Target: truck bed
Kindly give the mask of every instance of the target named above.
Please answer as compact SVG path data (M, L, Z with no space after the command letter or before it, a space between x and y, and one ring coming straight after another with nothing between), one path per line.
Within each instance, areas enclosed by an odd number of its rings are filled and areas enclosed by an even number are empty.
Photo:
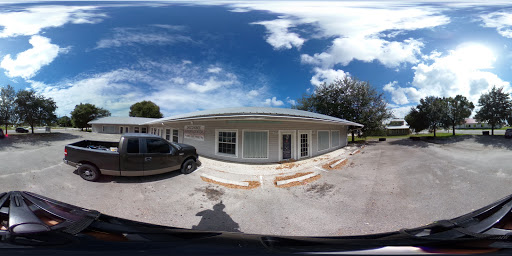
M73 163L94 163L103 173L107 172L112 175L119 175L120 156L118 152L110 150L112 148L118 148L120 142L93 141L89 140L83 140L65 146L67 154L64 159Z

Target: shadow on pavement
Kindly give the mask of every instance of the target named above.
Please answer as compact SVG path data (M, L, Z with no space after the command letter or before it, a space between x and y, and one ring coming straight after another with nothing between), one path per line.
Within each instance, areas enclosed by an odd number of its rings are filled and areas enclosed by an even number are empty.
M51 146L51 142L69 140L80 138L80 136L67 133L54 132L50 133L38 133L30 134L32 133L24 134L10 134L6 137L0 140L0 150L7 148L21 148L16 144L27 144L33 146Z
M184 175L178 170L166 173L154 175L146 176L112 176L102 175L97 182L100 183L108 183L112 182L119 183L143 183L159 181L167 179L170 179L180 175ZM76 171L74 173L78 175Z
M394 145L405 146L420 148L426 148L430 145L429 144L427 141L421 140L416 141L408 138L403 138L405 139L394 140L389 142L390 145Z
M492 136L484 136L480 135L478 136L474 136L476 142L481 144L485 146L490 146L502 148L510 150L512 150L512 139L505 139L503 135L497 136L498 135Z
M213 206L213 210L205 210L197 213L196 216L203 216L198 225L192 226L192 229L200 230L215 231L240 232L239 228L239 224L234 221L224 210L225 206L221 201Z

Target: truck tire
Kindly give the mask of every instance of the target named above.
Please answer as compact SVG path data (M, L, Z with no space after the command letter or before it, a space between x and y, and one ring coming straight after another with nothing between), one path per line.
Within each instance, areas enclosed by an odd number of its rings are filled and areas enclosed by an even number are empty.
M197 165L195 161L196 160L190 159L186 161L185 161L182 166L181 171L184 174L189 174L195 170L196 170L197 166Z
M83 164L78 168L78 172L80 176L81 177L85 180L93 182L98 180L101 174L98 169L94 166L89 164Z

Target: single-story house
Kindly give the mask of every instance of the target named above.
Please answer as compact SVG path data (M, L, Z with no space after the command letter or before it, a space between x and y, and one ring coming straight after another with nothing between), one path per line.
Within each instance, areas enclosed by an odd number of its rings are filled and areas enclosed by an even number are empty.
M386 127L386 133L388 136L401 135L407 135L411 133L411 130L409 126L405 120L403 119L397 118L393 118Z
M132 133L148 133L148 125L143 124L152 121L157 120L157 118L128 117L104 117L88 122L92 127L92 132L115 134L119 134L131 132Z
M459 129L468 129L479 128L490 129L492 128L490 124L483 122L479 122L478 120L471 118L465 118L464 124L460 125L458 125L454 128ZM501 128L501 125L499 125L494 128L497 129Z
M349 129L363 127L363 125L346 120L325 115L294 109L259 107L239 107L208 110L167 117L139 124L148 127L148 133L155 134L170 141L187 144L195 146L200 155L212 158L237 162L256 163L267 163L306 158L323 154L343 147L347 145L347 134ZM97 133L102 131L96 129Z

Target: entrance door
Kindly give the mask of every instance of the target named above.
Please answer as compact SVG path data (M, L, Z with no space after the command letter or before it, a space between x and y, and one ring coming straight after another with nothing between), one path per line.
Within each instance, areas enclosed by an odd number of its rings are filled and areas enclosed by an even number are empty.
M292 143L292 138L291 134L282 134L282 158L283 160L287 160L292 158L292 146L291 141Z

